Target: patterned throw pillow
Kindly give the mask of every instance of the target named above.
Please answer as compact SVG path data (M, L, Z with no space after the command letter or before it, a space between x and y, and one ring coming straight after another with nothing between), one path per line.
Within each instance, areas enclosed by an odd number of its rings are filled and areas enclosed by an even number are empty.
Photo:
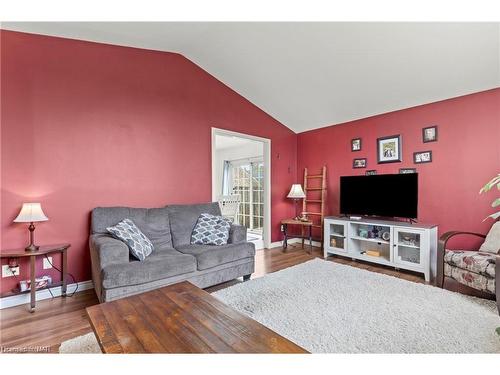
M201 213L191 235L191 244L210 245L218 245L218 246L227 244L229 236L230 225L231 225L229 220L220 216L216 216L206 213Z
M106 228L108 232L118 239L126 243L128 246L133 256L142 261L153 252L153 245L150 241L135 224L131 219L125 219L114 226Z

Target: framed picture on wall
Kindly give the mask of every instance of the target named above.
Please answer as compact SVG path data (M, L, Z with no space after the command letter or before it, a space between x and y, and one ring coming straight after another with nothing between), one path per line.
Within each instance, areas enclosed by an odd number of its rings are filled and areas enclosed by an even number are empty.
M417 173L416 168L400 168L399 170L399 174L408 174Z
M353 160L353 168L366 168L367 164L367 159L365 158L358 158Z
M414 155L414 162L415 164L428 163L432 162L432 151L423 151L419 152L415 152Z
M355 138L351 140L351 151L361 151L361 138Z
M422 134L423 142L425 143L429 142L433 142L437 141L437 137L438 135L437 130L437 126L430 126L432 127L427 127L422 129Z
M401 139L401 135L394 135L392 136L382 137L377 139L377 161L379 164L384 163L402 162Z
M365 173L366 176L375 175L377 175L377 171L375 170L367 170Z

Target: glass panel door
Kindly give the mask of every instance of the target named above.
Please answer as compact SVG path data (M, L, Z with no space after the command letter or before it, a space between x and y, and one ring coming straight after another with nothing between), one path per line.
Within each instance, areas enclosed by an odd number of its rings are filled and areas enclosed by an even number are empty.
M422 232L405 229L395 228L394 231L395 234L393 248L394 246L394 262L397 263L409 265L416 267L420 267L423 260L421 256L421 245L423 244L423 240L424 233Z
M263 162L257 162L255 163L251 163L252 172L251 176L252 204L252 228L259 231L262 231L264 214L263 213L264 201L263 174Z
M346 239L347 235L347 224L343 223L335 223L331 222L327 225L329 225L329 239L327 239L329 248L336 251L340 251L347 252L347 243Z
M248 228L250 227L250 165L241 165L233 167L232 173L233 181L233 194L236 194L240 196L240 203L238 215L238 223Z
M237 194L241 196L238 218L238 223L255 232L261 233L263 228L264 208L264 191L263 187L264 177L264 166L263 161L250 162L240 163L233 165L232 174L232 178L233 194Z

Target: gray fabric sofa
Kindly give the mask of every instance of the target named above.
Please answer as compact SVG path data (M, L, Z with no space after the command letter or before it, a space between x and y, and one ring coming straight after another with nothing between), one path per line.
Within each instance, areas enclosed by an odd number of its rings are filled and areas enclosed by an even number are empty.
M92 267L92 276L96 293L101 302L109 301L186 280L201 288L211 286L243 276L246 281L254 271L255 248L253 243L246 242L246 227L238 225L231 226L228 244L222 246L190 245L191 233L200 214L205 213L220 215L220 209L217 203L190 205L172 205L160 208L97 207L93 210L91 216L91 232L89 242ZM142 262L131 256L127 244L108 235L107 228L126 218L131 219L154 245L154 252Z

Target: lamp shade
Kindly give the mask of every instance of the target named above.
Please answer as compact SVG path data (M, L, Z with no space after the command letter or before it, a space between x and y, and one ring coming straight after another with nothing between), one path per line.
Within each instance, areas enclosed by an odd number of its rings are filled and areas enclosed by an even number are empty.
M287 198L297 199L301 199L306 197L306 196L300 184L293 184Z
M48 219L42 210L40 203L24 203L19 214L14 220L14 222L34 222L47 221Z

